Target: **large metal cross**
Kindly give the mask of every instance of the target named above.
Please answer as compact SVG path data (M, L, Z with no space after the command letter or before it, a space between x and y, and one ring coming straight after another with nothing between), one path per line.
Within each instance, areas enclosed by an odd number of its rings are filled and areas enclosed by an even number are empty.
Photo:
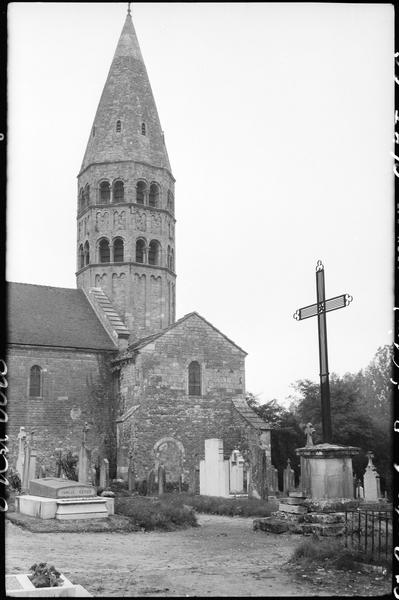
M327 342L326 313L338 309L348 306L353 299L349 294L344 294L325 300L324 266L319 259L316 266L316 281L317 303L298 309L293 316L296 320L301 320L318 315L318 328L319 350L321 405L323 442L332 442L330 399L329 376L328 365Z

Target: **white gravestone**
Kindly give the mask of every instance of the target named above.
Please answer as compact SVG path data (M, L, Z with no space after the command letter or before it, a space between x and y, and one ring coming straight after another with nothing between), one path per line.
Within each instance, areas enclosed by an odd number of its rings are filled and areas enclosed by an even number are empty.
M100 469L100 486L104 489L108 488L109 486L109 463L108 459L104 458L101 462Z
M18 473L22 482L23 476L24 465L25 455L25 444L27 435L26 432L25 427L21 426L18 436L18 454L16 466L16 470Z
M244 459L239 450L235 449L232 453L229 460L230 482L229 490L231 494L236 493L244 493Z
M380 479L372 460L374 456L370 451L367 454L369 461L366 468L364 475L364 497L366 501L377 501L380 496Z
M205 459L200 461L200 494L205 495L225 497L229 496L229 460L224 460L223 447L223 440L214 438L205 440Z

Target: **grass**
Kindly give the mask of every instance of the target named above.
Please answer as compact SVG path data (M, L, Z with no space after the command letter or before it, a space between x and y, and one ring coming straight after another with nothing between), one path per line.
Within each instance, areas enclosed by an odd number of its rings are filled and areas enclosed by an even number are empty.
M226 498L209 496L197 495L187 493L183 493L170 496L172 502L188 505L194 508L197 512L230 516L253 517L266 517L270 516L272 512L277 510L276 503L260 500L253 498Z
M197 520L194 511L191 507L180 505L169 501L169 496L163 496L160 498L152 498L141 496L122 496L115 498L115 513L126 516L139 528L148 531L157 530L172 531L179 528L192 526L193 527L197 526Z
M304 539L294 551L290 561L305 568L310 567L314 568L317 565L322 565L327 568L331 568L349 570L356 570L357 566L356 563L367 563L373 565L378 565L390 569L391 567L391 561L382 557L378 559L369 554L353 549L346 548L343 540L327 538L321 539L315 537Z
M57 533L61 532L66 533L97 532L127 532L138 531L140 528L130 519L121 515L112 515L103 519L81 520L72 520L40 519L14 512L6 512L6 518L14 524L33 533Z

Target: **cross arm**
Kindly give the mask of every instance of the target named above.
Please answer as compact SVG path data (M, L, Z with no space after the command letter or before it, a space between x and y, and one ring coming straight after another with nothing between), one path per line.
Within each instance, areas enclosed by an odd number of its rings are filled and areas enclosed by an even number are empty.
M343 294L338 296L331 298L323 302L316 303L299 309L294 313L293 318L297 320L301 320L315 316L319 314L324 313L342 308L348 306L352 302L353 298L348 294Z

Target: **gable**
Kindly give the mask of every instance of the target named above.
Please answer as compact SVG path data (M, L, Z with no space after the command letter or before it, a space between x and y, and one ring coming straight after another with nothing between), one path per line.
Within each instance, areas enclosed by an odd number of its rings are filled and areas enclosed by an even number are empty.
M117 350L115 345L100 322L82 290L18 283L7 283L7 308L8 342L12 344L37 345L100 350Z
M245 357L247 353L213 325L196 312L193 312L186 315L168 327L157 333L137 341L129 347L129 349L136 350L143 348L153 343L160 338L169 334L180 334L185 332L190 335L195 334L196 331L208 331L210 337L217 338L221 341L230 345L231 345L233 350L237 351Z

